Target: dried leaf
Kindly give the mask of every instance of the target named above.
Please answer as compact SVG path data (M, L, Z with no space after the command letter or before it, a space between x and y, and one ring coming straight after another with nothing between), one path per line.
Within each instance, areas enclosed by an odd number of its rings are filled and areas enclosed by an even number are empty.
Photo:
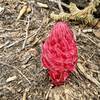
M18 16L17 19L18 20L24 15L27 10L27 4L25 4L20 11Z
M30 7L29 5L26 12L29 13L32 11L31 5Z

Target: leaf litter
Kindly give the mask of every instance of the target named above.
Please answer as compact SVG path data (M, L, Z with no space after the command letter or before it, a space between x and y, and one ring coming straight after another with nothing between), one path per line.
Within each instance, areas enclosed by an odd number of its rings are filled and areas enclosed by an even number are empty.
M54 2L50 0L38 0L34 2L33 2L29 0L19 0L21 1L13 0L5 0L5 2L2 0L0 2L1 11L2 10L0 14L0 99L3 100L14 100L18 99L27 100L61 100L92 100L94 99L99 100L100 98L100 89L98 88L100 83L100 68L99 70L100 63L99 58L100 60L100 48L96 45L100 44L99 35L99 29L87 25L77 24L70 22L71 25L74 30L78 33L80 28L80 34L76 35L77 45L78 43L79 60L80 66L78 65L76 72L72 74L63 86L53 88L50 83L50 80L47 75L47 71L46 69L42 69L40 61L41 45L41 41L44 41L48 34L54 22L50 17L50 15L52 11L59 14L60 10L59 10L62 5L68 6L68 4L62 3ZM30 16L29 22L29 26L27 29L28 23L27 17ZM57 7L58 3L61 6ZM17 76L14 79L13 76ZM100 25L98 21L98 26ZM28 88L28 91L25 90ZM27 8L26 4L28 4Z

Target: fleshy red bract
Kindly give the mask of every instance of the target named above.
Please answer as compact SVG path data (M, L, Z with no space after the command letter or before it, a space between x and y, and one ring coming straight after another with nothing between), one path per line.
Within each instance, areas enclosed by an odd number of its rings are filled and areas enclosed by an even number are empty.
M43 66L48 69L48 73L51 79L53 84L55 85L59 85L63 84L70 74L71 73L75 70L78 58L78 54L77 49L76 42L73 36L73 32L72 32L70 27L69 26L66 22L57 22L53 27L50 32L48 37L42 45L41 61Z

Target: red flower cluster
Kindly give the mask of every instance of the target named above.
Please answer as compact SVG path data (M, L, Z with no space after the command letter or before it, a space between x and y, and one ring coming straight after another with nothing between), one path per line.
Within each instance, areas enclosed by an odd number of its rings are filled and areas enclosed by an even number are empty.
M59 85L63 84L66 79L67 79L71 72L72 73L75 69L75 67L77 63L78 55L77 50L76 43L73 36L73 33L67 23L63 22L57 22L52 29L49 35L49 36L42 45L42 51L41 58L43 66L47 68L48 69L48 73L51 79L53 84L55 85Z

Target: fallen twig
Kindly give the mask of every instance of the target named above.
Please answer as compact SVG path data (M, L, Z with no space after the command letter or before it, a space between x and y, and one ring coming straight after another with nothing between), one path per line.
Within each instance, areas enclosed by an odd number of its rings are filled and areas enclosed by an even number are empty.
M9 44L10 41L5 42L4 44L0 45L0 49L4 47L8 44Z
M61 0L58 0L58 6L60 10L60 12L64 12L64 11L61 5Z
M95 52L93 52L93 54L86 60L82 63L82 66L84 66L87 61L88 61L94 56Z
M80 73L81 74L86 78L96 85L100 88L100 82L98 81L93 77L87 74L84 69L82 65L83 64L78 63L77 65Z
M27 39L31 37L32 37L36 36L41 29L45 22L43 21L39 28L32 34L27 37ZM9 48L16 44L25 40L25 38L21 38L23 39L19 39L19 40L14 42L11 44L5 47L8 48Z
M96 44L98 43L94 43L96 42L92 40L89 36L85 34L80 34L84 37L87 38L94 44L98 47L100 47Z
M64 3L62 1L61 4L62 5L65 7L69 7L70 6ZM58 5L58 1L56 0L48 0L51 2L57 3Z
M31 84L30 80L19 70L16 66L10 65L4 62L0 61L1 64L4 65L11 67L18 71L28 82L30 84Z
M29 28L30 22L30 16L28 16L28 19L26 27L26 34L25 39L23 43L22 48L23 50L25 47L25 45L27 41Z

